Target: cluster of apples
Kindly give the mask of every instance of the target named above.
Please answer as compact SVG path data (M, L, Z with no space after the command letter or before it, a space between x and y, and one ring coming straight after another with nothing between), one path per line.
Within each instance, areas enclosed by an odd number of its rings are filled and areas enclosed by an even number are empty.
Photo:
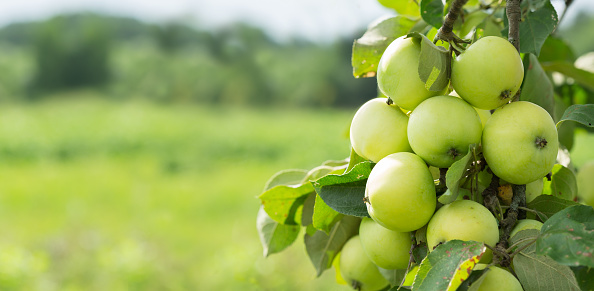
M552 169L557 157L558 139L555 123L547 111L535 104L523 101L510 102L521 86L524 74L522 61L516 49L505 39L498 37L486 37L479 39L453 60L451 68L451 85L459 96L445 95L447 91L436 92L428 91L418 75L420 43L405 36L395 40L387 47L378 65L377 78L379 88L388 98L376 98L365 103L355 114L350 129L351 144L357 154L376 163L368 178L365 191L368 214L372 217L363 219L359 233L345 244L341 254L340 271L344 279L364 290L378 290L388 285L375 266L387 269L407 269L411 242L411 232L425 231L429 252L442 242L456 239L479 241L494 246L499 240L498 222L491 212L478 201L459 199L438 209L433 169L447 168L466 155L471 144L480 145L489 169L505 183L528 184L529 201L542 192L543 177ZM480 289L485 291L490 284L495 284L497 290L522 290L520 283L512 274L502 269L492 268ZM539 221L526 221L517 225L515 230L541 227ZM492 255L488 250L482 257L481 262L490 262Z

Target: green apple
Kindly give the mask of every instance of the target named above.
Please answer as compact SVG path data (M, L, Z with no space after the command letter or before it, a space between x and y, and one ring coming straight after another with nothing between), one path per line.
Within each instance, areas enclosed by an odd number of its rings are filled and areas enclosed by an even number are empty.
M514 275L507 271L501 268L492 266L488 268L485 272L478 288L472 287L472 289L480 291L498 291L502 290L509 291L523 291L522 286L518 280Z
M381 159L386 156L393 153L405 151L412 151L407 138L407 128L409 117L401 111L399 107L393 104L388 106L386 98L376 98L368 101L358 109L352 120L350 128L350 138L351 144L355 152L360 156L377 163Z
M528 203L532 201L537 197L542 194L544 186L544 178L539 178L534 181L527 184L526 185L525 198L526 196L526 203Z
M441 168L449 168L453 162L463 157L468 152L469 144L479 144L481 140L482 128L480 119L476 111L467 103L463 100L459 98L451 96L436 96L422 102L411 114L409 118L407 133L410 145L414 152L426 161L429 165Z
M342 278L355 289L360 290L367 290L372 291L381 289L390 283L382 276L377 267L367 256L363 248L359 235L356 235L348 240L342 248L340 256L339 267Z
M523 64L519 54L513 45L503 38L494 36L488 36L480 39L471 45L452 62L451 82L453 87L461 97L473 106L482 109L489 110L497 108L509 102L519 89L522 83L524 72Z
M526 184L541 178L550 172L556 161L558 149L558 136L555 124L548 112L536 104L524 101L517 101L509 104L495 111L487 122L483 131L482 142L484 158L494 174L504 180L517 185Z
M482 205L472 200L457 200L449 204L445 205L436 212L429 222L427 229L427 241L430 252L440 243L456 239L461 240L469 240L481 242L493 246L499 241L499 235L498 222L488 209ZM487 251L483 257L489 260L493 253Z
M388 229L380 225L371 218L364 218L360 224L359 235L363 248L371 261L376 265L385 269L406 269L410 258L409 252L412 242L410 232L399 232Z
M427 223L435 211L436 203L436 193L434 183L430 172L424 161L416 155L408 152L390 154L378 162L371 171L366 184L366 197L367 209L371 218L386 228L401 232L407 232L419 229Z
M384 94L392 99L396 105L408 110L412 110L424 100L432 96L438 95L442 92L433 92L426 89L418 74L419 56L421 47L419 41L411 37L402 36L394 40L385 50L379 62L377 70L377 80L379 88Z
M483 129L486 122L489 118L490 118L491 114L490 110L486 110L477 108L473 106L479 116ZM453 96L460 98L461 98L458 93L454 90L448 95Z
M542 222L536 220L530 219L521 219L523 220L519 220L512 230L510 234L510 238L511 238L519 232L523 230L531 229L535 229L540 230L543 224Z
M594 160L593 160L586 163L579 168L577 174L578 196L581 201L586 204L594 207Z

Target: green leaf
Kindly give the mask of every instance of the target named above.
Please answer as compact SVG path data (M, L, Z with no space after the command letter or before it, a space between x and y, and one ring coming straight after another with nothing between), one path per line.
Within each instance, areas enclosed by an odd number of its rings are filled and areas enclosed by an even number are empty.
M569 62L572 64L576 60L576 56L570 46L562 39L549 35L542 46L540 54L538 58L543 65L549 62L553 62L557 61L562 62Z
M581 85L591 90L594 90L594 73L581 69L577 68L573 63L565 61L554 61L550 62L542 63L543 69L547 71L553 71L558 72L572 79Z
M414 261L418 263L422 262L429 252L427 243L425 242L421 242L420 244L413 249L413 255Z
M453 291L466 279L486 249L483 242L452 240L440 245L435 249L421 262L420 267L413 284L413 290L445 290L451 287Z
M557 14L551 3L547 0L540 8L534 11L528 11L526 14L522 15L522 20L520 23L520 53L531 53L537 56L540 54L540 50L548 36L553 32L558 22ZM508 27L505 27L502 32L505 37L508 37ZM507 23L507 17L503 20Z
M444 194L439 197L438 201L443 204L448 204L456 200L459 194L460 188L464 181L469 169L471 168L472 162L476 160L478 155L477 151L479 151L476 144L470 144L468 153L464 157L453 163L446 173L446 185L448 189Z
M420 5L421 16L424 21L436 28L440 28L442 26L444 18L444 6L442 0L421 0Z
M261 206L257 216L257 228L261 243L263 247L263 255L266 257L274 253L280 252L293 243L296 239L299 233L300 227L297 225L286 225L280 224L269 217Z
M449 75L447 63L449 57L451 58L450 52L443 47L436 45L424 35L417 32L409 33L407 37L413 37L421 42L421 51L419 57L419 62L418 73L420 78L425 84L426 89L432 91L436 92L444 90L449 83Z
M303 184L291 185L278 185L271 188L263 193L259 196L264 207L264 209L273 220L283 224L299 224L301 221L301 212L303 204L309 194L315 191L311 183L307 182Z
M316 196L317 196L315 192L311 192L307 197L304 202L302 210L301 226L307 226L312 224L313 222L313 218L315 202Z
M399 286L403 279L406 275L406 269L384 269L380 267L378 267L378 269L382 275L383 277L387 279L391 286Z
M336 223L328 234L322 231L316 231L313 235L305 234L304 238L306 250L311 261L316 270L317 276L319 276L327 269L331 267L333 259L342 248L346 241L357 233L361 219L350 216L344 216L341 220Z
M366 181L374 164L367 161L358 164L350 171L342 175L329 175L321 178L313 182L316 191L326 204L336 211L343 214L361 217L368 217L367 208L364 202Z
M552 83L545 72L542 68L536 56L532 54L526 54L523 59L525 72L525 75L521 91L520 100L532 102L542 107L553 117L555 113L554 108L554 92Z
M529 245L530 245L534 244L536 240L539 236L540 235L540 231L536 229L525 229L527 230L522 230L517 233L512 237L511 236L509 240L510 246L515 245L516 246L509 249L509 253L512 253L519 249L523 249Z
M565 112L561 118L557 123L557 128L559 128L560 124L565 121L569 120L574 121L580 123L589 127L594 127L594 104L574 104L569 107Z
M560 144L564 146L568 151L571 151L574 142L574 138L575 122L570 122L568 123L564 123L559 125L558 130L558 137ZM555 94L555 112L554 121L562 120L561 119L564 113L568 107L564 101L559 96Z
M363 77L371 77L376 76L377 66L383 53L389 44L395 39L410 32L410 31L418 21L404 16L397 16L380 21L374 24L366 31L362 37L354 41L352 52L352 60L353 74L356 78Z
M582 291L583 290L594 290L594 269L583 266L578 266L580 267L570 267L574 273L577 281Z
M569 267L558 263L549 257L541 255L535 253L536 245L532 244L514 256L513 261L514 269L525 291L540 290L564 291L575 290L580 290L575 277L573 273ZM514 237L518 240L522 238L522 235L534 236L537 230L525 230L520 232ZM511 243L516 242L512 239Z
M356 153L352 147L351 146L351 151L348 165L345 171L346 172L350 171L354 166L362 162L364 162L367 160Z
M536 254L545 255L564 265L575 266L583 265L592 268L594 267L594 210L591 206L583 205L575 205L559 212L547 220L543 225L541 229L541 235L536 242Z
M546 193L556 197L568 200L572 200L576 197L577 193L577 182L575 174L569 169L564 166L559 164L554 164L552 171L552 175L550 184L545 182L545 186L547 189L543 190L543 193Z
M419 15L419 7L416 1L414 0L399 0L397 1L383 1L382 5L386 5L386 7L394 9L398 14L399 15L405 15L414 17L418 17ZM388 5L385 4L390 4Z
M538 211L544 214L548 218L552 216L556 213L566 208L571 206L578 205L578 203L573 201L568 200L559 198L549 195L544 194L537 197L526 206L529 208ZM542 219L543 221L546 219Z
M308 171L299 169L289 169L287 170L283 170L278 172L269 179L265 185L264 191L266 191L277 185L289 185L300 184L307 175Z
M469 277L463 282L457 290L458 291L479 291L479 288L486 276L483 276L488 272L485 270L473 270Z
M322 199L319 195L316 195L314 208L313 219L313 226L317 229L329 233L333 225L342 218L343 214L341 214L329 207Z

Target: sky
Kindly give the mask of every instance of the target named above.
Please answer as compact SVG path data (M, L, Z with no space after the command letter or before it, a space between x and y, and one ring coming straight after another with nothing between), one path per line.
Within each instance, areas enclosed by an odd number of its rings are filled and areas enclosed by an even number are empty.
M376 19L394 13L383 7L375 0L208 0L101 0L0 0L0 27L14 22L45 19L57 14L70 12L89 11L101 12L121 16L129 16L150 22L160 22L180 19L201 27L212 28L239 21L244 21L266 29L270 35L278 39L288 39L297 36L316 41L331 40L339 36L349 36L365 27ZM594 13L594 0L574 0L566 17L569 21L580 9ZM559 12L564 8L563 0L551 0Z

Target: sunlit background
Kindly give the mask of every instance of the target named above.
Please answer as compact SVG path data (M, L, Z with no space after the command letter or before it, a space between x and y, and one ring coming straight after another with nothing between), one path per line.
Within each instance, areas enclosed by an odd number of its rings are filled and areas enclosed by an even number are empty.
M348 126L355 109L366 100L377 95L375 79L353 79L350 63L351 44L373 20L395 13L370 0L241 1L237 0L196 1L86 0L25 0L0 1L0 290L350 290L335 283L333 269L317 278L300 240L286 251L264 259L255 225L260 200L256 199L270 175L285 168L309 169L328 159L343 159L349 155ZM594 3L588 0L575 0L559 29L578 55L594 50ZM592 135L578 134L572 153L578 163L594 157L590 145L594 143ZM562 11L564 1L553 1Z

